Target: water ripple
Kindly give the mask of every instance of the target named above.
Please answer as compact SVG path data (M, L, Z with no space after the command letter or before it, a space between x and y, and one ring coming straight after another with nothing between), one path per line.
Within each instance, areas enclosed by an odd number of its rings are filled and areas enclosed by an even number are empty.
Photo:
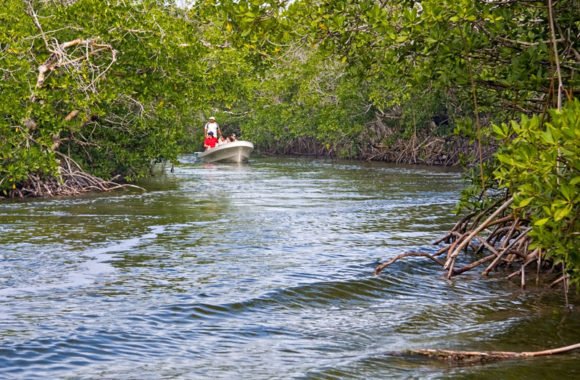
M578 311L562 312L560 293L536 290L518 291L493 278L482 281L476 273L467 273L459 279L446 280L438 266L418 257L398 262L376 277L371 274L377 263L408 250L433 250L431 243L456 220L451 211L462 185L458 172L427 168L333 161L255 159L248 165L200 165L187 155L172 174L148 180L146 193L122 193L75 198L1 203L0 213L0 379L66 378L83 379L229 379L440 378L450 375L475 376L486 371L475 368L450 371L448 367L391 354L409 348L516 349L569 343L580 331ZM579 365L555 359L550 373L560 375ZM508 365L498 367L507 375L515 373Z

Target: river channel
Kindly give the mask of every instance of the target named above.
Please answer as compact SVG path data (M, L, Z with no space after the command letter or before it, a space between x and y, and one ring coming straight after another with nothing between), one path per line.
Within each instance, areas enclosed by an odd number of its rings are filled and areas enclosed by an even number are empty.
M195 163L192 156L184 156L176 169L141 184L148 190L45 200L7 201L0 203L0 379L315 379L450 378L535 379L580 377L580 353L529 360L500 362L485 365L457 366L425 359L398 356L401 350L423 348L534 351L580 342L579 309L565 310L561 291L529 288L524 291L497 276L483 280L475 270L448 282L434 264L420 258L398 262L377 277L372 274L375 264L407 250L435 250L431 244L455 223L453 209L464 185L459 172L442 169L349 162L280 158L256 158L246 165L212 165Z

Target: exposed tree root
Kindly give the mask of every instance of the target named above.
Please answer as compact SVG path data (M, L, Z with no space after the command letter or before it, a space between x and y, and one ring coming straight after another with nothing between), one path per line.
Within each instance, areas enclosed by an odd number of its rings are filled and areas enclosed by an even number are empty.
M359 158L369 161L383 161L404 164L418 164L448 166L454 166L459 164L462 156L467 158L480 148L468 139L455 136L440 137L439 127L435 122L416 128L411 136L400 135L400 129L385 124L385 119L377 117L373 122L369 123L361 139L370 143L362 147ZM495 151L496 147L492 145L483 145L481 153L484 160ZM402 115L393 115L394 121Z
M343 141L337 141L331 145L326 145L319 142L314 138L306 137L295 138L291 140L271 141L267 143L260 144L261 153L266 154L326 157L334 158L344 156L345 152L358 152L353 158L368 161L380 161L401 164L418 164L442 166L455 166L459 164L462 156L467 156L475 150L474 146L468 140L455 137L441 138L428 133L421 135L415 135L410 138L398 137L394 136L394 132L381 130L374 137L363 136L358 143L347 139ZM485 156L489 156L493 151L494 147L486 147ZM381 139L390 141L384 144Z
M473 213L464 217L443 237L433 244L444 244L436 253L414 252L405 252L375 267L375 275L379 274L386 268L401 259L409 257L425 257L438 264L445 272L445 277L449 278L476 268L483 268L481 274L487 277L492 271L501 270L507 274L506 279L519 278L522 289L526 286L526 268L535 265L536 284L539 280L540 272L550 277L550 287L562 284L567 307L569 302L567 297L569 276L563 266L555 264L544 258L544 252L538 248L530 250L530 238L528 234L531 230L529 221L515 215L509 208L514 198L502 199L480 213ZM410 350L396 354L402 356L423 356L460 364L469 364L536 357L565 353L580 349L580 343L548 350L532 352L478 351L463 351L428 349ZM458 266L460 253L470 253L466 260L460 261L469 263Z
M49 177L32 174L29 175L27 180L23 182L20 186L10 191L7 196L11 198L45 197L64 196L72 196L90 192L105 192L125 188L134 188L144 191L146 190L136 185L118 183L113 180L105 180L92 175L84 171L74 160L67 156L59 153L61 164L58 177Z
M445 264L442 261L436 258L436 254L431 254L420 252L407 252L399 255L391 259L386 262L379 265L375 268L375 274L379 274L382 270L395 262L403 258L408 257L426 257L432 260L442 266Z
M448 166L453 166L458 164L462 153L470 151L472 147L457 139L431 136L426 136L420 139L416 135L409 139L398 138L386 145L382 144L375 144L371 145L362 151L361 158L368 161L383 161L401 164L418 164Z
M580 348L580 343L571 345L542 351L528 352L485 351L487 352L469 351L462 351L427 349L409 350L403 353L403 355L417 355L442 360L460 363L482 363L502 360L519 359L544 356L567 353Z
M481 268L481 274L486 277L492 272L501 270L505 274L507 279L519 278L522 289L527 285L526 270L535 266L535 279L538 284L541 273L545 273L552 286L562 284L566 294L569 280L562 265L556 265L544 257L546 253L540 249L529 249L531 240L528 234L531 230L529 221L521 217L516 216L509 208L514 198L502 199L481 212L468 215L462 219L444 236L433 244L444 244L436 253L412 252L403 253L377 266L374 272L376 276L386 268L402 258L411 257L426 257L440 265L445 272L445 276L449 278L477 268ZM458 260L459 256L469 252L467 259Z

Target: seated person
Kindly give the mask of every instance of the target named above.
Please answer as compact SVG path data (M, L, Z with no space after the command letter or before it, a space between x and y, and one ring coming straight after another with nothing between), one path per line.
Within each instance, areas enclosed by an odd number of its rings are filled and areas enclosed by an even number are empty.
M218 141L216 137L215 138L213 132L209 131L211 132L208 132L208 137L205 138L204 142L204 146L205 150L212 148L213 148L217 145Z
M230 141L227 138L222 135L221 135L218 140L217 145L220 145L228 143Z

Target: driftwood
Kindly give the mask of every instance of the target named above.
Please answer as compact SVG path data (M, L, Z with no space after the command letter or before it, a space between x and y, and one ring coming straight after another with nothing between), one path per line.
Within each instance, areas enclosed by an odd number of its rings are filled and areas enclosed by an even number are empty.
M482 363L503 360L519 359L546 356L567 353L575 350L580 349L580 343L548 350L529 352L490 351L478 352L480 351L460 351L448 350L426 349L408 350L401 355L414 355L423 356L440 360L461 363Z

